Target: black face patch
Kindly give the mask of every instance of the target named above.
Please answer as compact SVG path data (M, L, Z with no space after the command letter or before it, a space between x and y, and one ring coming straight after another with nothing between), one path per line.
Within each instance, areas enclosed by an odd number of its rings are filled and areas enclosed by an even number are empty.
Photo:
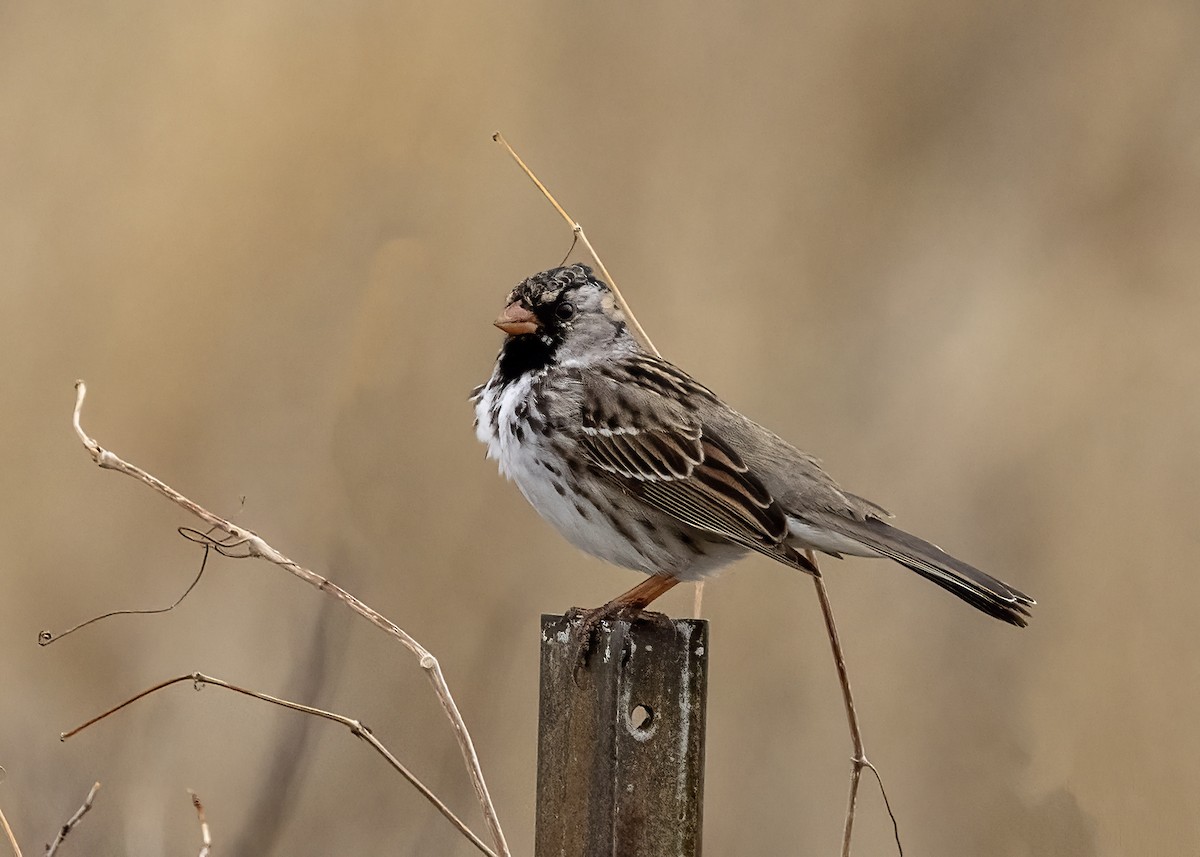
M516 301L534 313L541 328L533 333L508 337L499 358L499 370L503 383L509 383L529 372L541 370L550 364L570 325L576 318L576 302L573 296L585 285L592 284L603 288L603 284L594 278L592 269L585 265L572 265L536 274L519 284L509 295L509 303Z
M548 337L538 333L516 336L511 336L507 338L500 353L498 367L500 377L503 384L511 383L527 373L545 369L552 361L557 344Z

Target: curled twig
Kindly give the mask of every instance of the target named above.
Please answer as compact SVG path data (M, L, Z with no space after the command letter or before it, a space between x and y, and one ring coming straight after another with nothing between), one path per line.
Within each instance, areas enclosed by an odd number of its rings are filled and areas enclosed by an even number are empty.
M412 785L468 839L483 853L495 857L495 853L475 834L418 778L391 753L363 722L339 714L241 687L221 679L198 672L193 672L162 681L140 692L78 726L60 735L60 740L66 741L93 725L140 700L175 684L190 681L197 691L209 685L223 688L245 696L334 722L347 727L353 735L366 742Z
M244 547L244 557L260 558L272 563L333 597L404 645L417 659L431 684L447 718L451 724L498 855L509 857L510 852L487 786L472 739L443 674L438 660L414 638L397 625L328 579L288 558L253 531L215 515L154 476L102 447L81 428L81 411L86 395L86 386L82 380L76 382L76 400L73 416L73 426L80 441L98 466L127 475L148 486L203 521L210 527L229 536L222 545Z
M94 798L100 787L100 782L95 782L89 791L83 803L79 808L60 829L52 843L46 847L45 857L54 857L60 845L71 831L80 821L87 812L91 810Z
M245 547L245 541L227 535L220 538L214 537L213 533L217 531L217 527L211 527L206 531L202 532L193 528L181 526L177 529L180 535L187 540L202 546L207 550L211 549L228 558L241 559L250 558L249 552L237 552L236 549Z
M128 609L112 611L92 618L56 635L47 629L38 633L38 645L46 646L63 638L89 625L114 616L123 615L150 615L170 612L180 605L199 582L205 570L210 548L223 552L220 542L206 542L204 552L198 572L193 580L175 602L165 608L147 609ZM196 541L195 536L206 537L191 528L180 527L178 532L186 538Z

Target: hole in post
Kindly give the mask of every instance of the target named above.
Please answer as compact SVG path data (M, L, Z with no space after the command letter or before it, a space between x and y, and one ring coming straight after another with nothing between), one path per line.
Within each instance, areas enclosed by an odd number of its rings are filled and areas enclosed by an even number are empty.
M630 717L630 722L635 730L642 731L649 729L652 724L654 715L652 709L647 706L639 704L632 709Z

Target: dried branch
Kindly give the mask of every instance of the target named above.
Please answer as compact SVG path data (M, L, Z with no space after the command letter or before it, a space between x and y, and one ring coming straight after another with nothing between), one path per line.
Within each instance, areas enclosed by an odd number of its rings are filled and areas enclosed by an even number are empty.
M893 825L895 839L899 853L903 857L903 852L896 818L892 810L881 778L877 769L866 757L864 743L852 693L844 656L829 596L812 550L805 550L805 554L817 571L812 575L833 655L841 689L853 748L852 769L841 853L843 857L850 857L852 833L855 817L858 790L863 768L869 768L875 775L880 787L888 813Z
M250 690L199 672L194 672L165 680L142 691L69 731L60 734L60 740L65 741L111 715L152 694L178 683L189 681L199 690L208 685L217 686L262 701L341 724L349 729L353 735L365 741L426 798L453 825L484 854L495 857L495 853L475 834L419 779L405 766L376 738L368 727L359 721L336 713L290 701L257 691Z
M81 442L99 467L115 471L131 477L153 489L215 529L229 535L230 539L224 546L238 545L246 550L246 556L267 560L333 597L401 643L414 655L431 683L444 712L452 727L498 855L510 857L510 852L491 798L473 742L436 658L415 639L397 625L331 581L291 560L250 529L238 526L212 513L144 470L123 460L85 433L81 426L81 411L87 387L81 379L75 383L77 395L73 416L73 426Z
M189 789L189 794L194 807L197 813L201 829L202 839L202 846L197 857L209 857L212 842L203 806L197 794Z
M94 798L100 787L100 782L95 782L89 791L83 803L79 808L60 829L53 842L46 847L45 857L54 857L60 845L71 831L80 821L87 812L91 810Z

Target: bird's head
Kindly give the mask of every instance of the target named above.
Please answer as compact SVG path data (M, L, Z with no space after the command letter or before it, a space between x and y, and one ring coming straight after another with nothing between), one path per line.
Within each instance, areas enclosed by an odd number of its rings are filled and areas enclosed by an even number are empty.
M628 331L625 318L607 284L595 277L590 266L578 264L553 269L531 276L516 286L509 295L504 309L494 323L508 335L504 350L523 371L543 366L552 361L585 363L612 353L629 350L637 346Z

